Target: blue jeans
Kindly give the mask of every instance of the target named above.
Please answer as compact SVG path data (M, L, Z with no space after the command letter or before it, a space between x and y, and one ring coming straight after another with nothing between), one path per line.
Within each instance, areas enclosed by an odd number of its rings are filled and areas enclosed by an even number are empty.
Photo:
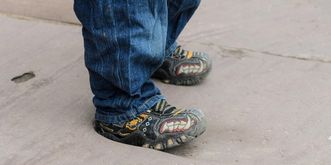
M83 33L85 53L85 64L89 72L90 78L90 85L94 95L93 102L96 108L96 120L106 123L119 124L132 119L149 109L161 99L164 99L159 90L150 79L151 75L160 67L163 61L166 56L172 54L176 48L176 40L191 17L199 5L200 0L75 0L74 7L75 12L83 27Z

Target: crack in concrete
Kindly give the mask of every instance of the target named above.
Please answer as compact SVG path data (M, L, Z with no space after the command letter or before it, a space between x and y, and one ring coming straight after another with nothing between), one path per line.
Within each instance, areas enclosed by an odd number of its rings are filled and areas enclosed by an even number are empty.
M206 46L215 47L221 51L217 51L221 54L222 54L226 53L231 55L222 55L220 56L228 57L232 56L239 57L249 56L248 52L249 53L261 54L263 55L274 56L278 57L287 58L298 60L315 62L326 63L331 64L331 60L325 60L325 59L310 57L312 58L304 57L300 57L287 55L276 53L271 52L267 51L259 51L251 49L245 48L228 47L228 46L219 45L212 43L204 43L198 42L198 44L204 45Z

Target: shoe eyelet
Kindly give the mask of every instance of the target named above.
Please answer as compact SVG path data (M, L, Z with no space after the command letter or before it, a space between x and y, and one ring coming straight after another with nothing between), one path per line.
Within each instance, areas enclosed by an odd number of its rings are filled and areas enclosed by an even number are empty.
M145 125L148 126L151 124L148 122L147 121Z
M151 121L152 119L152 117L149 117L148 120Z
M146 132L147 130L147 128L143 128L143 132Z

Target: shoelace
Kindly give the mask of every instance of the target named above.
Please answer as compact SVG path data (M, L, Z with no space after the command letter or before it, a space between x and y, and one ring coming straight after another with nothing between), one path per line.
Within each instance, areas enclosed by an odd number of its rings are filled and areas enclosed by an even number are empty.
M148 114L142 113L144 114L142 114L138 116L134 119L130 121L126 124L126 128L130 129L131 130L135 130L138 124L142 122L148 118Z
M170 113L176 109L176 107L170 105L170 103L169 105L167 101L163 99L164 100L160 100L155 106L154 108L153 106L153 111L160 114Z
M183 47L179 46L178 46L175 51L173 55L171 56L178 59L182 59L186 58L188 59L192 58L193 54L193 53L192 51L188 51L181 48Z
M161 114L167 111L175 109L175 107L169 105L166 100L161 100L152 108L154 112L160 113ZM138 124L146 120L149 116L148 114L144 113L143 113L127 123L126 124L126 128L128 128L130 130L134 130L136 129Z

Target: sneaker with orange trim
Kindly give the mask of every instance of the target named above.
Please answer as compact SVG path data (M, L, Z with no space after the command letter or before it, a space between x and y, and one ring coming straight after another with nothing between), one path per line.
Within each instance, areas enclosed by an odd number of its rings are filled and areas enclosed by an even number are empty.
M205 132L206 128L206 122L205 118L203 114L200 110L192 109L179 109L175 107L168 104L166 100L161 100L150 110L140 115L136 118L121 125L110 124L106 124L95 120L94 126L95 130L101 135L109 139L119 142L132 145L155 149L158 150L163 150L175 147L188 142L192 140L200 135Z
M182 49L179 45L176 50L172 56L166 58L162 65L152 76L152 77L160 80L165 83L179 85L195 85L199 83L207 76L211 69L212 64L210 58L206 53L190 51Z

